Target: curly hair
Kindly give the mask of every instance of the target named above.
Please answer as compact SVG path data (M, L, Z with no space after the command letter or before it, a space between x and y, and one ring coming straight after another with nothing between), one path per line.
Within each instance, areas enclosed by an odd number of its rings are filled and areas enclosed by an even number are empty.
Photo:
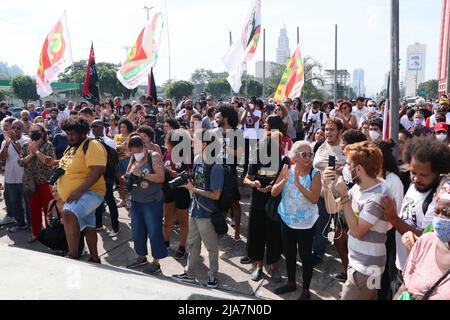
M447 145L440 142L432 137L416 137L409 140L406 146L404 156L404 162L410 164L413 158L417 161L423 163L429 162L431 166L433 172L439 174L446 174L450 173L450 147Z
M82 135L86 135L88 134L90 130L90 126L89 124L85 119L78 116L70 116L69 118L62 120L61 125L61 129L66 132L74 132L78 133Z

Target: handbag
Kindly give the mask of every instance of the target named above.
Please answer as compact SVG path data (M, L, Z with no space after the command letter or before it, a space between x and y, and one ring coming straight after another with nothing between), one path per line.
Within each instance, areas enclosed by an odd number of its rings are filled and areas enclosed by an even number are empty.
M282 197L281 194L275 197L271 196L269 200L267 202L265 208L266 214L272 221L277 222L281 222L280 215L279 217L278 210L278 206L280 205Z
M196 198L194 193L193 198L193 199L196 203L199 206L203 209L211 214L210 218L216 233L220 236L224 235L228 233L228 226L225 218L223 214L218 211L214 211L202 205Z

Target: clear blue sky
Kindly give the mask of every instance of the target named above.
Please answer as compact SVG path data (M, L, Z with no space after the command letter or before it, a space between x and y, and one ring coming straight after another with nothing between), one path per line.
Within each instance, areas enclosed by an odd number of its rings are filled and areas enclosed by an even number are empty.
M275 60L275 51L280 28L286 23L292 51L296 41L296 25L301 27L301 41L305 55L310 55L329 68L334 67L334 23L339 24L339 68L345 68L352 72L356 68L365 68L367 88L370 94L380 91L389 67L390 44L389 39L389 0L314 0L262 0L262 19L267 39L267 60ZM47 0L22 0L18 1L1 1L0 8L0 60L20 66L27 74L36 75L38 58L44 38L51 27L66 9L67 10L74 60L87 59L91 40L94 41L97 60L118 63L124 60L126 47L132 44L145 23L146 15L143 6L161 6L161 0L106 1L68 0L53 1ZM207 68L218 72L224 70L221 58L228 49L228 31L232 31L235 38L240 34L252 0L167 0L171 48L172 78L187 79L196 68ZM407 45L417 42L427 44L426 79L436 78L440 26L441 0L402 0L400 4L402 74L404 69ZM168 40L166 35L163 39L158 63L155 71L158 86L168 79ZM249 68L250 73L254 70L254 62L262 59L262 41Z

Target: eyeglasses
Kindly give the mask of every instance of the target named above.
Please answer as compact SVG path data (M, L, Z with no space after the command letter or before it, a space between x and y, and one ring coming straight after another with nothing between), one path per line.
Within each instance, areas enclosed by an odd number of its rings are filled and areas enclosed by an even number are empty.
M303 153L299 153L297 154L303 158L310 158L314 157L314 153L310 152L309 153L307 152L301 152Z
M446 134L447 136L447 132L445 131L438 131L435 133L439 135L440 134Z

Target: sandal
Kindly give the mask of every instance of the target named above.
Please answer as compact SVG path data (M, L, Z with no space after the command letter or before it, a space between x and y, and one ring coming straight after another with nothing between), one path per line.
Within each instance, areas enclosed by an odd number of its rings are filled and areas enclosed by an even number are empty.
M38 236L34 235L32 235L28 238L27 242L30 244L36 241L37 239L38 241Z

